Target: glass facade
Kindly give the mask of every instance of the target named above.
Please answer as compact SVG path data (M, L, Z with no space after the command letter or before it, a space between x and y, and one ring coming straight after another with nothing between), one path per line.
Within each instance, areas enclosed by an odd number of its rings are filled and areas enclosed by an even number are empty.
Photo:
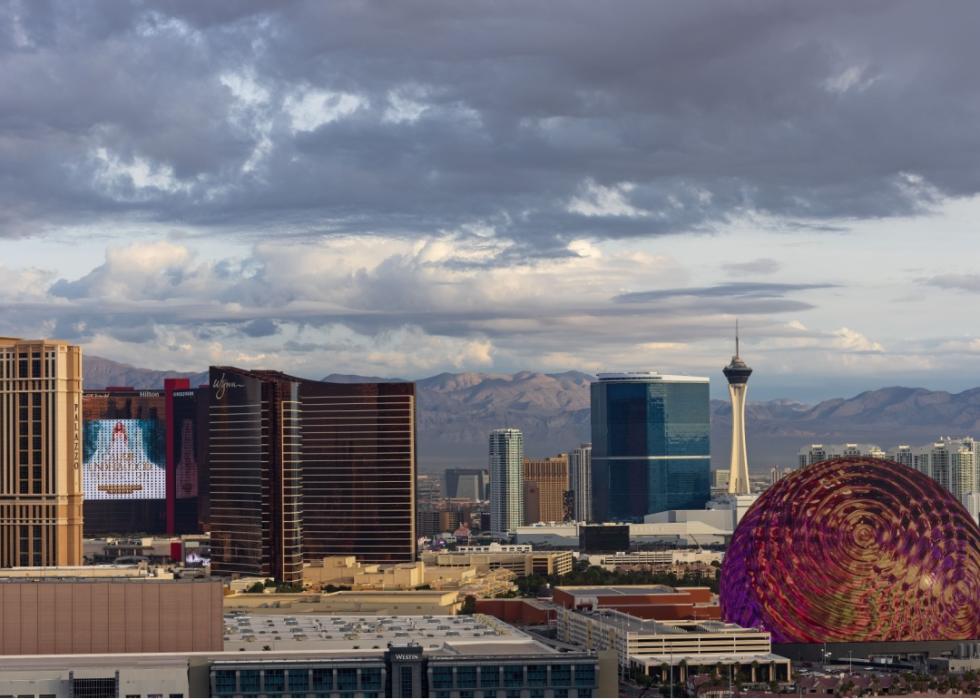
M271 373L242 371L227 367L211 367L211 379L209 447L210 457L210 499L212 572L221 575L237 574L270 577L289 583L302 583L302 558L300 532L301 500L301 475L298 383Z
M609 521L641 522L646 514L673 509L701 509L710 497L710 429L709 384L707 379L640 374L600 376L591 388L592 426L592 491L594 518L598 522Z
M389 563L415 561L415 420L414 383L346 384L309 381L270 371L248 371L227 367L211 367L209 451L210 470L208 502L212 541L212 570L217 573L268 576L293 584L302 582L302 561L338 555L355 556L362 562Z
M506 656L494 660L487 656L426 657L418 647L388 649L384 657L284 661L270 660L219 661L213 664L210 671L212 697L264 696L270 697L311 695L318 696L381 696L400 697L423 696L556 696L592 696L597 688L598 675L594 655L572 653L560 658L552 656Z
M299 386L302 414L303 508L303 554L306 561L340 555L357 557L359 562L374 563L412 562L416 558L415 509L415 385L407 382L350 384L302 381Z

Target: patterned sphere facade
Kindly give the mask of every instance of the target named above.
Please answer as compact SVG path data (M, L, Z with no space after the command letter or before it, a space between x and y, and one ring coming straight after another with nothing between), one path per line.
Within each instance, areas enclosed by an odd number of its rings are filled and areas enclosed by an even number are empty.
M898 463L877 459L857 457L830 460L802 469L777 482L761 495L739 523L723 562L720 584L722 613L726 621L770 631L774 642L816 643L838 641L961 640L980 638L980 530L963 506L950 493L928 476Z

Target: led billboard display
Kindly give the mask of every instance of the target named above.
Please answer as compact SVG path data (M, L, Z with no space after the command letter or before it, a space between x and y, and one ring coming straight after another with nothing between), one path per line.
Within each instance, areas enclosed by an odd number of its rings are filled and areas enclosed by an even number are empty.
M85 500L162 500L166 498L166 470L165 437L162 424L158 420L148 419L91 419L85 421L84 432L83 487Z

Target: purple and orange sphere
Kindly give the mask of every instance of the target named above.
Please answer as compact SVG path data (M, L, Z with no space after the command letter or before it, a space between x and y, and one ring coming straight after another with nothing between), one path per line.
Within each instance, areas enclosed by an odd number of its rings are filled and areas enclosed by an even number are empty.
M980 638L980 529L962 505L944 488L921 472L891 461L858 457L830 460L802 469L777 482L759 497L740 522L724 559L719 586L724 620L769 631L775 643L799 643L922 640L966 640Z

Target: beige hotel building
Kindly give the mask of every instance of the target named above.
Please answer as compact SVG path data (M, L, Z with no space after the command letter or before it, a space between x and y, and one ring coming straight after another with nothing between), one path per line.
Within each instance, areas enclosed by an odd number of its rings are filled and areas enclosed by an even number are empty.
M82 565L82 360L80 347L59 341L0 338L0 568L23 566L61 566Z

